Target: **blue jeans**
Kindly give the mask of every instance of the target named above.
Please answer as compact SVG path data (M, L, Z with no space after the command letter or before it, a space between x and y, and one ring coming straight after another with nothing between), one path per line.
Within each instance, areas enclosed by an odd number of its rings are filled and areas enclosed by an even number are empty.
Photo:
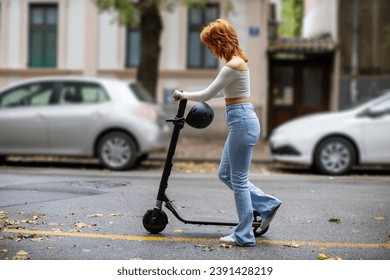
M248 176L250 166L254 147L260 136L260 123L251 103L241 103L228 106L225 112L225 121L229 129L229 133L226 140L218 172L219 179L231 189L233 190L234 196L239 222L235 228L231 236L240 246L255 246L256 243L252 227L253 219L253 209L257 210L263 218L270 217L273 213L275 208L282 202L276 198L266 194L250 182Z

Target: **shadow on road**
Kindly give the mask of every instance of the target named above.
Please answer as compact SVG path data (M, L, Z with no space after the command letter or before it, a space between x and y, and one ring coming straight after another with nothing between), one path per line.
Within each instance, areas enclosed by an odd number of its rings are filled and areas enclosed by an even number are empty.
M307 175L309 174L323 176L332 176L330 175L323 175L318 173L310 167L305 167L294 165L273 164L269 164L268 169L271 173L296 174L302 174ZM354 168L349 174L343 176L390 176L390 165L382 166L378 166L358 166Z
M0 163L0 168L15 167L40 168L47 168L70 169L98 170L107 170L98 163L100 162L96 159L92 159L59 157L10 157L10 158ZM141 163L136 165L133 170L149 170L162 169L163 165L163 161L156 161L146 160Z
M107 170L102 167L97 159L86 159L62 157L11 157L7 160L0 163L0 168L14 167L41 168L75 169L94 170ZM266 162L264 163L253 163L252 166L260 166L266 169L272 174L294 174L328 176L319 174L310 168L297 165L293 165L270 162ZM348 176L390 176L390 165L376 166L359 166L354 168ZM200 169L205 169L215 173L218 167L218 162L190 161L185 161L181 160L173 163L176 167L183 170L188 169L195 172ZM164 159L147 159L134 167L133 170L137 171L158 170L162 170L164 165Z

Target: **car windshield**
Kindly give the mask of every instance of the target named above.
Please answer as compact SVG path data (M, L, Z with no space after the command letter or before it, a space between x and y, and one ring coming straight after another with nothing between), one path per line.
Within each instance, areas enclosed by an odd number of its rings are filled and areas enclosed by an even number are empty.
M372 100L381 96L389 92L389 89L385 89L387 90L382 90L375 93L374 95L365 97L359 100L355 103L351 104L345 108L344 107L343 111L347 110L351 110L359 107L367 103L372 101Z
M151 95L141 84L137 83L133 83L129 84L130 89L131 89L140 101L151 103L155 103L155 101L153 97Z

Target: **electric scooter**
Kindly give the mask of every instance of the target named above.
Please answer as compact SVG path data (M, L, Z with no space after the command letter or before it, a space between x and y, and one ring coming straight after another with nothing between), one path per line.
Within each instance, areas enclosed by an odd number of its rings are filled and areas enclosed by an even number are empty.
M167 119L166 122L171 122L174 126L166 158L158 192L155 206L153 209L149 209L143 216L143 225L146 230L153 234L157 234L163 231L168 223L168 217L162 209L163 202L165 203L165 207L172 212L173 215L180 221L186 224L205 225L228 226L235 226L238 224L231 222L205 221L200 221L186 220L180 216L172 202L167 196L165 192L168 186L168 181L173 165L172 161L174 156L180 132L184 125L186 120L185 120L184 115L187 103L187 99L182 99L179 103L177 114L175 115L173 119ZM253 225L252 225L255 236L260 236L264 234L268 231L269 227L268 225L265 229L260 230L261 220L261 216L255 209L253 212Z

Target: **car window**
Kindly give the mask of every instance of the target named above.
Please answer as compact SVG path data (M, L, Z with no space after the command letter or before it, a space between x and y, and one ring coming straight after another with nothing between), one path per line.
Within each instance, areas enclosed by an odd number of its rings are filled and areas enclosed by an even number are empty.
M54 91L54 82L38 82L36 83L32 83L14 88L7 91L2 94L0 98L0 107L9 107L32 106L40 106L49 104Z
M383 112L383 114L389 114L390 112L390 98L387 98L386 100L379 102L375 104L371 107L371 110L378 112Z
M73 82L64 82L59 90L59 99L58 104L87 104L100 103L108 100L107 94L102 87L98 84L93 83Z
M151 103L154 103L155 101L153 97L151 95L141 84L137 83L132 83L128 85L131 90L136 96L140 101Z

